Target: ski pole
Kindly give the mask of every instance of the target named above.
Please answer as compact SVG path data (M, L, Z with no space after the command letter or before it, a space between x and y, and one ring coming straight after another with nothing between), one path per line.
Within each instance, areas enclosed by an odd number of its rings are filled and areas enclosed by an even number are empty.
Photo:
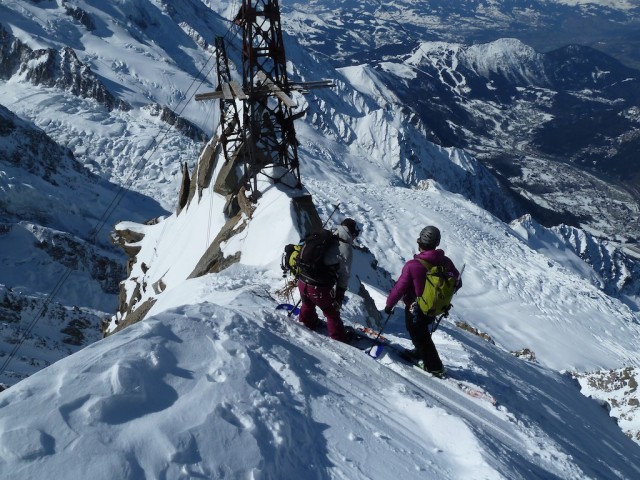
M389 313L386 319L376 337L375 336L374 342L372 346L377 342L387 324L392 314L393 313Z
M293 313L299 305L301 303L301 299L299 299L295 306L288 312L287 317L289 318L291 317Z
M339 203L334 206L334 210L332 212L322 225L322 228L324 228L340 206L340 203Z
M434 325L433 329L430 329L430 336L434 334L437 329L442 318L446 316L447 316L448 312L445 312L438 317L434 323Z
M372 341L371 347L367 348L365 351L368 355L376 359L379 355L379 351L376 351L376 354L372 355L371 352L377 344L378 340L380 337L390 318L392 314L391 312L387 317L376 337Z

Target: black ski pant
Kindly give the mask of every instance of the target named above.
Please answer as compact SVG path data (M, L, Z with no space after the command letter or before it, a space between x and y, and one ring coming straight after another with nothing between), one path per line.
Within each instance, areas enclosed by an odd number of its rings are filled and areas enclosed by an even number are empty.
M429 324L435 321L435 317L428 317L419 310L415 316L411 311L410 307L405 307L405 323L407 330L419 356L423 360L426 371L437 371L443 369L443 365L429 331Z

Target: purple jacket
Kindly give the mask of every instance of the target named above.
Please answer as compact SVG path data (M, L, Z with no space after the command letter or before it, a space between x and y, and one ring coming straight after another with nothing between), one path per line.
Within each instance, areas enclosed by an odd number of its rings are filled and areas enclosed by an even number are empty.
M447 272L459 279L458 286L458 290L462 285L461 280L459 278L460 274L450 259L446 257L444 251L440 249L423 251L417 254L403 266L402 272L399 278L389 294L386 303L386 307L393 307L402 298L406 306L411 305L423 292L426 279L426 269L417 259L419 258L434 266L444 266Z

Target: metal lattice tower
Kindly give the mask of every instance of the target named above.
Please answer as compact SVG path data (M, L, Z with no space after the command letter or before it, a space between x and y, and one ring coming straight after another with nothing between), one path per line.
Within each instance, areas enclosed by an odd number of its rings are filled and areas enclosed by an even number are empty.
M220 113L221 135L220 142L222 146L225 158L225 163L231 161L233 154L237 152L243 140L243 132L238 110L238 106L234 97L242 99L246 99L246 97L237 83L232 81L225 45L223 37L215 37L215 44L217 63L217 75L219 90L225 92L219 101L220 105Z
M289 81L286 71L286 60L281 28L278 0L244 0L234 23L242 28L242 52L243 86L232 80L223 37L216 37L216 43L218 87L215 92L196 94L196 100L220 99L220 120L222 132L219 139L223 149L226 164L233 168L242 166L239 183L236 187L235 194L244 187L254 201L260 197L258 186L258 175L262 174L277 182L281 182L293 188L301 188L297 143L294 121L304 115L303 110L294 114L292 110L297 106L290 96L291 91L305 93L314 88L332 87L333 83L329 80L295 83ZM242 124L239 118L238 99L243 102Z
M248 97L244 114L244 126L247 136L248 171L250 178L252 195L255 199L259 194L257 186L257 175L261 172L266 175L268 166L269 174L276 182L293 175L295 187L301 188L296 136L293 122L298 115L293 115L291 109L296 106L289 96L291 89L286 71L286 58L282 35L279 4L277 0L243 0L242 6L235 22L242 27L243 33L242 62L243 66L243 90Z

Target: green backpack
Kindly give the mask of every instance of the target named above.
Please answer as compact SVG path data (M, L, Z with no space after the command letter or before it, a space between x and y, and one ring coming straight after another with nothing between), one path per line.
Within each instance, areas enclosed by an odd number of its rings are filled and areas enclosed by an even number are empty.
M281 263L281 268L283 271L283 277L286 277L287 275L291 275L296 278L300 275L300 268L298 264L298 258L300 253L303 246L303 243L300 244L287 244L284 250Z
M417 299L417 303L421 311L429 317L434 317L448 312L451 307L451 301L456 289L458 282L458 278L450 274L441 266L433 266L421 259L417 259L427 270L425 285L422 295Z

